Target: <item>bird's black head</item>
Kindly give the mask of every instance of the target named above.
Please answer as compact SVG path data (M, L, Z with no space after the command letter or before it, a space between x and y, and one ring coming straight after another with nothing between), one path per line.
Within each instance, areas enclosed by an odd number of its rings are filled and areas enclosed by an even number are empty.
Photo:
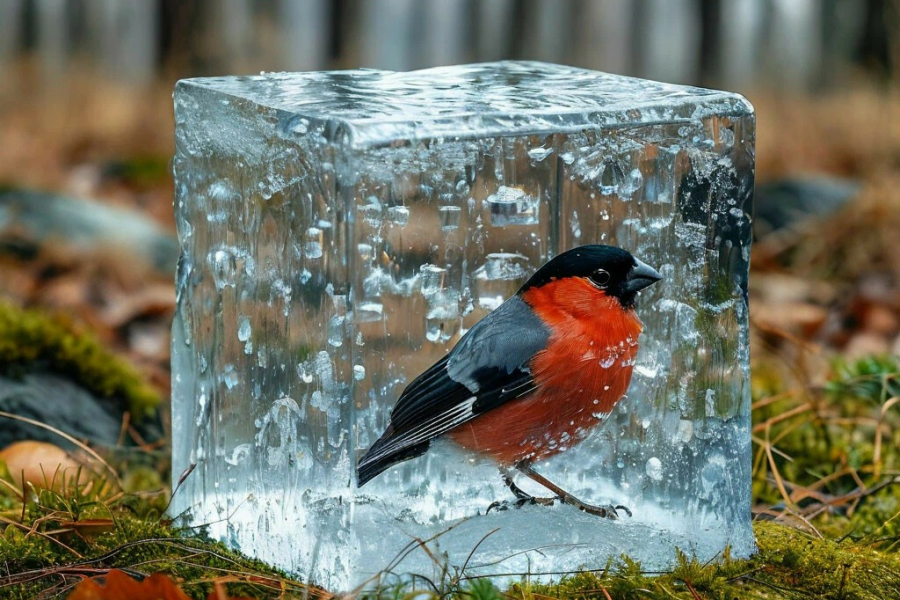
M540 287L554 280L569 277L581 277L610 296L616 297L624 307L633 306L636 293L661 279L661 275L656 270L635 258L627 251L617 247L602 245L584 245L565 252L553 258L539 269L525 284L519 291L520 294L532 288Z

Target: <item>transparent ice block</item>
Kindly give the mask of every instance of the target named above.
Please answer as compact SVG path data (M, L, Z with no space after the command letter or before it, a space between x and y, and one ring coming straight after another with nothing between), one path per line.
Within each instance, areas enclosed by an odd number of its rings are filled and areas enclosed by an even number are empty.
M368 70L194 79L179 82L176 89L176 214L182 253L177 276L178 309L173 332L173 470L176 480L193 466L175 494L171 512L188 514L218 539L334 590L348 590L391 566L396 573L435 574L442 563L471 574L550 573L603 566L624 552L652 571L673 565L676 547L705 561L730 548L733 556L747 556L755 549L750 522L750 414L747 286L754 163L753 108L739 95L532 62L503 62L402 73ZM354 463L386 427L390 410L407 383L450 350L460 335L508 297L546 260L566 249L588 243L617 244L658 269L666 279L641 293L636 308L645 326L629 393L584 442L536 466L541 473L588 502L628 505L634 515L609 522L562 504L485 512L492 501L512 499L491 460L467 454L449 441L438 443L425 455L392 468L357 490Z

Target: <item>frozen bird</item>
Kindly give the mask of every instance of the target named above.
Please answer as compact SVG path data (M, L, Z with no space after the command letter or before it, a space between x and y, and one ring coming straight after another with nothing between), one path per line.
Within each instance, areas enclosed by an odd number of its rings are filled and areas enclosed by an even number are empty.
M534 471L533 464L579 443L624 396L629 385L642 326L634 308L636 293L662 279L658 272L623 249L602 245L586 245L564 252L546 263L510 298L471 328L448 354L415 379L398 398L385 431L357 463L357 482L360 487L394 464L421 456L436 438L447 436L464 448L491 458L499 464L503 480L517 498L517 507L527 503L551 504L558 500L600 517L617 518L616 507L591 505L580 500ZM555 494L552 498L536 498L521 490L513 480L517 470Z

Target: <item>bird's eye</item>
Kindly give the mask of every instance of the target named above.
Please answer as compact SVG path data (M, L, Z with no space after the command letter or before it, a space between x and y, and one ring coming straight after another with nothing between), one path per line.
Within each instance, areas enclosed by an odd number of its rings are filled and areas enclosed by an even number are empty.
M598 269L590 275L590 279L592 283L598 287L603 288L609 283L610 279L610 274L606 270L602 269Z

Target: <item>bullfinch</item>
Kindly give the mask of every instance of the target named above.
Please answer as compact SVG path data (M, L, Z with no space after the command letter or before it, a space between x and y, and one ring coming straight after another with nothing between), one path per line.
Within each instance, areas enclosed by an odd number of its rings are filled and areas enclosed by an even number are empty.
M600 517L617 518L616 507L591 505L581 501L535 471L532 464L579 444L624 395L629 385L642 325L634 309L636 293L662 279L658 272L623 249L602 245L585 245L565 252L548 261L511 297L466 332L450 352L409 384L398 399L386 430L357 463L357 482L360 487L394 464L423 455L434 439L446 436L464 448L497 461L504 481L516 497L517 506L527 503L552 504L555 499ZM554 498L536 498L522 491L512 479L516 470L553 492Z

